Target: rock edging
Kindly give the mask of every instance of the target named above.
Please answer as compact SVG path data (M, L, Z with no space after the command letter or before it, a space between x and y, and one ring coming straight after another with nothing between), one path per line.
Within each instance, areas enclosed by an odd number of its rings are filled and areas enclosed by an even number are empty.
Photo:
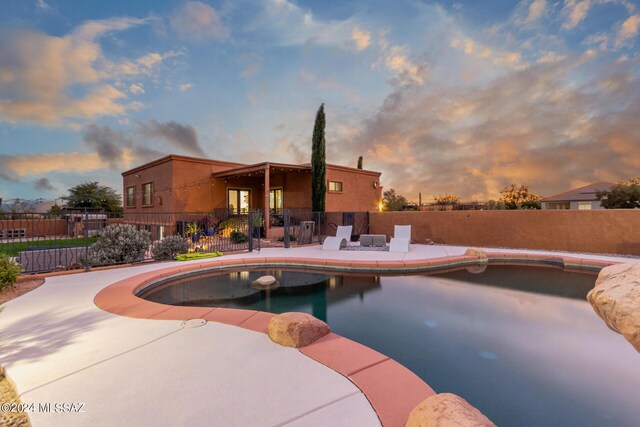
M289 312L277 315L271 318L268 325L268 335L271 340L281 345L295 348L306 347L329 333L330 329L326 323L306 313L294 312Z
M604 321L609 328L621 334L640 352L640 262L613 265L603 268L599 274L594 288L588 293L587 298L596 312Z
M487 417L461 397L450 393L442 393L431 396L424 400L411 411L410 415L405 427L427 427L446 426L469 427L497 427Z

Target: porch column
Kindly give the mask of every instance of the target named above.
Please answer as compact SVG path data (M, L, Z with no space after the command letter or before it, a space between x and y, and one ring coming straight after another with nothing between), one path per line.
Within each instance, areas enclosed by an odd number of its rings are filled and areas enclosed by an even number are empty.
M270 172L270 165L268 162L265 167L264 194L264 212L265 232L265 236L268 237L268 233L270 228Z

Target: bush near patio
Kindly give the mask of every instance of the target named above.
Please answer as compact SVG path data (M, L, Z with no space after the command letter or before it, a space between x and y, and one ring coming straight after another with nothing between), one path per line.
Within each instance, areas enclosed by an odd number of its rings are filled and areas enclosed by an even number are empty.
M190 246L188 241L184 238L177 235L166 237L155 245L152 249L152 255L155 260L173 260L177 255L186 253Z
M142 230L137 230L135 226L128 224L114 224L106 227L98 233L98 240L88 248L88 258L89 264L93 266L102 265L107 265L123 263L130 263L142 260L151 243L150 232ZM83 265L85 261L83 256L80 261Z
M14 284L21 272L20 266L4 254L0 254L0 291L13 287Z
M247 242L248 238L246 234L238 230L233 230L230 235L230 239L231 243L236 244L244 243Z

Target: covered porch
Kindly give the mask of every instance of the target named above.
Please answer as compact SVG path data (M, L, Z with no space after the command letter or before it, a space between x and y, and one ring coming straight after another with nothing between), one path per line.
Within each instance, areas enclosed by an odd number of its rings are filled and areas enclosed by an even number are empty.
M242 215L254 210L260 210L264 213L263 224L267 238L276 238L283 234L283 209L311 209L311 181L310 166L264 162L252 165L243 166L213 173L212 178L220 189L224 189L224 207L233 215ZM216 205L222 207L222 200L216 200Z

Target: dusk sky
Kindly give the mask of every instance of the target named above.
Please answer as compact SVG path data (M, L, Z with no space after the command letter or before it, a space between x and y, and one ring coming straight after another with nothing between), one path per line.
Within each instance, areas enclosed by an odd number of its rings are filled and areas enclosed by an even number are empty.
M364 168L382 172L382 184L416 201L419 190L427 202L437 194L452 193L466 200L498 199L500 189L511 183L528 183L537 194L549 195L598 181L615 181L640 175L640 3L628 0L317 1L207 1L3 0L0 4L0 198L52 199L65 194L69 187L85 181L98 181L122 191L121 171L171 153L250 163L262 161L308 163L315 112L323 101L327 117L327 162L355 167L359 155L364 156Z

